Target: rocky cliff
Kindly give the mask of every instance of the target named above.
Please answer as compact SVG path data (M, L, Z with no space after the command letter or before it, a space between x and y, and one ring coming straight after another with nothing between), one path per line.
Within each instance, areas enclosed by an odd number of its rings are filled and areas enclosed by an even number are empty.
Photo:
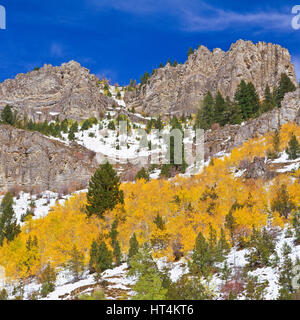
M78 189L86 187L88 182L98 165L95 153L77 145L69 146L61 142L50 139L37 132L29 132L21 130L8 126L0 125L0 191L7 190L16 186L24 189L62 191L74 184L74 189Z
M136 111L159 115L178 114L196 112L200 106L201 101L209 89L214 95L219 90L224 97L228 96L232 99L237 88L241 80L250 81L254 84L261 98L262 97L267 84L272 88L277 85L280 78L281 73L287 74L294 83L297 84L294 68L288 50L278 45L268 44L261 42L254 44L249 41L240 40L231 46L227 53L218 48L212 51L201 45L188 59L184 64L179 64L176 68L169 65L163 68L157 69L150 79L147 84L132 92L127 92L125 99L129 108L135 107Z
M109 107L116 103L113 99L108 97L101 93L99 86L99 81L96 76L90 74L89 70L83 67L75 61L71 61L58 67L54 67L50 65L46 65L42 68L25 74L19 74L13 79L7 80L0 84L0 110L4 108L6 104L10 104L21 115L25 113L32 119L39 121L50 120L55 119L58 115L59 119L70 118L77 120L86 119L93 116L99 118L102 113Z

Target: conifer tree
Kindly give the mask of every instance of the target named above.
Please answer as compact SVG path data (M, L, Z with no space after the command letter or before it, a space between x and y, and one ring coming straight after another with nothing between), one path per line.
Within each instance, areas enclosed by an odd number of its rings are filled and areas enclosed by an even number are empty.
M8 105L6 105L6 106L1 113L1 121L5 124L13 125L14 123L14 118L12 110L10 106Z
M74 278L74 281L79 281L81 277L84 270L84 254L79 251L76 245L74 245L70 254L70 259L68 262L68 267L72 273Z
M40 283L42 284L41 293L42 297L47 297L47 295L55 290L55 284L57 275L54 269L51 265L49 261L48 263L43 270L40 276Z
M295 85L293 83L289 77L284 73L282 73L278 87L275 89L274 93L274 97L275 105L279 108L281 107L281 103L283 100L286 93L295 91L296 89Z
M135 180L139 180L144 179L145 181L149 181L150 180L149 173L145 170L144 166L137 174L135 178Z
M192 47L190 47L188 51L188 57L193 54L194 54L194 51Z
M271 204L271 208L273 212L277 212L283 217L288 218L289 214L291 213L293 209L296 209L296 207L290 196L288 192L287 187L285 184L281 184L283 185L279 186L276 192L275 198L273 199Z
M0 245L2 246L5 239L9 242L14 240L14 239L21 231L20 227L17 222L13 208L13 195L10 191L9 193L8 191L2 200L0 207Z
M268 152L268 158L271 159L277 159L279 155L280 149L280 135L278 130L276 129L273 136L273 140L272 144L273 150Z
M112 268L113 264L113 256L112 252L108 249L106 244L103 240L99 243L95 241L92 244L90 254L90 260L89 264L90 272L96 272L98 278L105 270Z
M202 129L206 130L210 129L210 128L214 121L215 117L215 112L214 108L215 106L215 102L211 92L208 92L205 97L203 101L203 105L201 109L199 110L196 118L195 129Z
M130 259L136 255L138 253L139 249L139 244L136 237L136 234L135 233L131 236L130 241L130 246L128 254L128 259Z
M226 111L226 103L223 97L220 92L219 90L218 92L215 101L215 118L214 116L215 122L216 122L223 126L226 124L225 120L224 115Z
M194 248L192 258L192 263L191 270L196 273L201 273L199 274L205 277L208 276L211 259L211 254L210 250L209 245L201 232L200 232L197 237Z
M119 221L115 220L112 225L111 230L109 235L111 239L111 245L113 249L113 255L115 259L115 262L116 266L119 266L121 262L121 250L119 241L117 240L118 234L119 234L117 230L118 226L118 222Z
M300 145L298 141L296 136L293 133L292 136L289 142L288 147L286 150L287 154L289 155L289 159L292 160L294 160L300 157Z
M109 163L101 164L92 178L91 178L87 195L87 203L86 210L89 217L94 214L103 219L104 212L108 210L113 210L118 203L124 204L124 195L122 190L120 190L120 179L115 171Z
M265 90L263 103L262 106L262 111L265 112L271 111L274 107L275 106L273 96L270 89L269 85L267 85Z
M249 118L257 116L260 108L260 104L259 97L253 84L250 81L247 85L244 80L242 80L235 94L235 101L240 107L242 111L243 119L244 120L248 120Z

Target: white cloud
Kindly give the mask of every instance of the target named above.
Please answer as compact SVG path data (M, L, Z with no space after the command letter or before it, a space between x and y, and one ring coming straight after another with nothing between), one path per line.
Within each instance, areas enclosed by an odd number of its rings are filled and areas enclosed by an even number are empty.
M292 15L289 9L284 9L284 11L277 11L273 9L246 13L241 13L212 6L204 1L190 0L137 0L86 0L99 10L112 9L140 16L150 15L154 16L159 13L168 14L178 19L178 27L183 30L188 32L224 30L231 28L246 27L253 28L260 28L264 30L275 30L285 32L291 31L291 25Z
M64 54L63 46L59 44L54 42L54 43L51 44L50 52L53 57L62 57Z

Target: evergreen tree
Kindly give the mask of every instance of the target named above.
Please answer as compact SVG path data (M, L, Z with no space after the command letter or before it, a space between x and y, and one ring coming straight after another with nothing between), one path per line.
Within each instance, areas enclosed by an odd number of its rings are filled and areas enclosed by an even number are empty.
M228 214L226 215L225 220L225 227L230 233L230 235L232 243L234 243L234 232L237 226L236 220L233 215L233 213L236 209L240 207L238 203L234 203Z
M272 144L273 150L268 152L268 158L271 159L277 159L279 155L280 149L280 135L278 130L276 129L273 136L273 140Z
M157 215L153 222L154 222L154 223L157 227L157 228L161 230L165 230L165 223L163 219L160 214L157 214Z
M177 67L178 63L176 60L175 60L173 64L173 67Z
M292 281L294 276L293 271L293 263L289 255L291 251L291 248L285 243L282 249L283 259L283 261L280 268L279 283L280 287L279 294L279 300L290 300L292 299L292 295L295 291L292 285Z
M196 273L201 273L199 274L205 277L209 275L211 259L211 254L209 245L201 232L200 232L197 237L194 249L193 251L192 260L191 270Z
M226 103L222 95L221 95L220 91L218 91L215 102L215 122L219 123L222 127L223 126L226 124L225 117L226 107Z
M93 177L91 178L87 195L87 203L86 210L89 217L95 214L102 219L105 211L109 210L113 210L118 203L124 204L124 195L122 190L120 190L120 179L117 174L109 163L105 163L99 167Z
M139 250L139 244L136 237L136 234L135 233L131 236L130 241L130 246L128 254L128 260L129 260L137 254Z
M149 181L150 179L149 173L146 171L144 167L137 173L136 177L135 175L135 180L139 180L144 179L145 181Z
M75 139L75 135L73 131L71 129L68 135L68 139L71 141L74 141Z
M110 121L108 125L108 129L111 130L115 131L116 129L114 121Z
M199 110L196 118L195 129L202 129L206 130L210 129L212 124L213 124L215 117L215 109L214 111L215 102L211 92L208 92L205 97L203 101L203 105L201 109Z
M163 280L155 262L154 261L151 254L150 246L146 245L140 249L136 255L130 260L130 265L131 267L128 273L131 276L136 276L139 278L133 288L137 295L132 299L137 300L164 300L167 292L163 285Z
M240 107L237 103L232 103L234 104L227 104L228 108L227 107L228 119L228 123L235 125L237 124L241 124L243 120L243 118L242 111Z
M47 295L55 290L56 274L55 270L54 269L49 262L43 270L40 276L40 283L42 284L41 293L42 297L47 297Z
M290 161L291 160L294 160L300 157L300 145L298 141L296 136L293 133L292 136L289 142L288 147L286 150L286 152L289 156Z
M243 120L248 120L249 118L257 116L260 108L260 104L259 97L253 84L250 81L247 85L244 80L242 80L235 94L235 101L240 107L242 112Z
M116 266L119 266L121 262L121 250L119 242L117 239L118 235L118 231L117 230L118 226L118 222L119 221L115 220L112 225L111 230L109 235L111 239L111 245L113 249L113 255L115 259Z
M93 242L91 252L94 255L90 257L90 269L91 271L95 271L97 275L97 277L101 275L105 270L110 269L112 268L113 264L113 256L112 252L108 249L104 241L101 241L100 244L96 244L96 248Z
M84 270L84 254L79 251L76 246L77 245L74 245L70 254L70 259L68 262L68 267L72 273L75 282L80 280Z
M274 107L275 105L272 93L271 92L269 85L267 85L265 90L263 103L262 106L262 111L265 112L271 111Z
M13 208L13 194L9 192L8 191L2 200L0 207L0 245L2 246L5 239L10 242L14 240L14 239L21 231L20 227L17 222Z
M253 231L251 236L250 245L250 253L245 256L248 261L248 268L254 269L262 267L266 267L270 266L270 257L275 251L275 242L271 235L267 231L264 227L261 232L253 227Z
M12 110L10 106L8 105L6 105L6 106L1 113L1 121L5 124L14 125L14 118Z
M271 204L271 208L273 212L277 212L283 217L288 218L289 215L296 207L294 203L291 199L287 189L287 185L283 184L277 189L275 198L273 199Z
M284 73L282 73L281 76L279 84L279 86L275 89L274 94L274 99L275 105L279 108L281 107L281 103L283 100L286 93L295 91L296 89L295 85L293 83L289 77Z
M188 51L188 58L189 56L194 54L194 51L192 47L190 47Z

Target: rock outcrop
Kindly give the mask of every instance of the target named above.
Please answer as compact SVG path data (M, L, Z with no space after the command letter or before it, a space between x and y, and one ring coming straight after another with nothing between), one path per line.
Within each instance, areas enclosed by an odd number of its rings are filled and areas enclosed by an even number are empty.
M260 42L256 45L249 41L240 40L233 44L227 53L218 48L212 51L201 45L192 55L191 54L186 62L175 67L170 66L170 64L163 68L157 69L145 86L143 86L132 92L128 91L124 98L129 109L133 107L139 112L143 112L152 115L188 114L195 112L199 109L201 101L208 90L215 94L219 90L224 97L228 96L232 99L241 80L250 81L254 84L261 98L262 98L267 84L273 89L277 84L282 73L287 74L294 83L297 84L294 67L288 50L278 45L268 44Z
M4 191L17 186L24 190L50 190L60 192L71 185L75 185L75 189L85 188L90 178L98 166L95 153L75 144L70 146L58 141L48 138L37 132L29 132L4 125L0 125L0 191Z
M36 121L53 120L58 116L61 120L65 118L69 118L77 120L87 119L93 116L99 118L105 111L109 107L116 103L113 99L106 96L101 92L99 85L99 79L95 76L90 74L89 70L83 67L75 61L71 61L58 67L54 67L50 65L46 65L42 68L25 74L19 74L13 79L7 80L0 84L0 110L4 108L6 104L11 105L21 115L27 114L28 117Z
M300 89L295 90L297 91L285 95L281 108L277 108L268 113L264 114L258 118L249 121L241 125L230 125L214 130L210 130L205 133L205 158L208 159L209 157L222 156L223 154L230 153L235 147L239 147L245 142L250 139L262 136L271 131L278 129L283 125L287 123L294 122L300 125Z

